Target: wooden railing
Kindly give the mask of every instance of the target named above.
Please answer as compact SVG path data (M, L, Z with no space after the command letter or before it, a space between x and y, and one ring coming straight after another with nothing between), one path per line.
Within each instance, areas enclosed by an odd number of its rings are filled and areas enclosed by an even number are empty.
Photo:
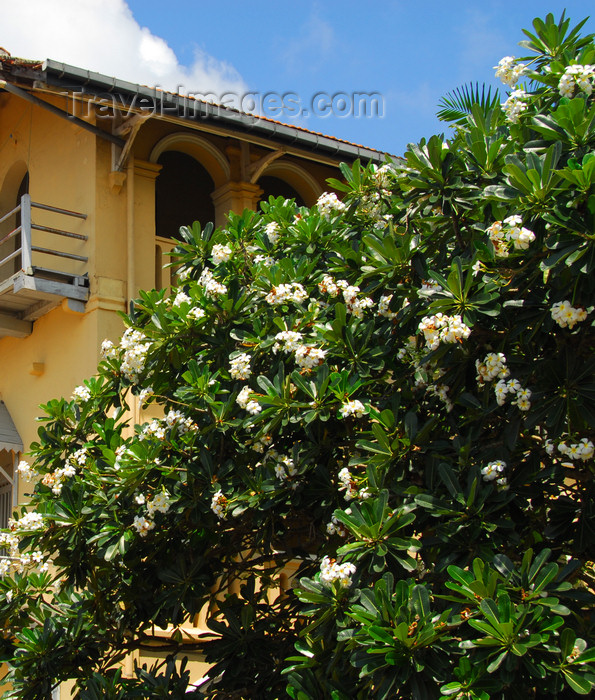
M88 257L67 249L66 240L87 242L88 236L53 226L42 225L32 220L32 213L34 209L50 212L61 217L70 217L85 220L88 215L32 201L30 195L26 194L21 197L20 204L0 218L0 227L14 217L15 224L20 214L20 224L4 235L0 234L0 282L11 277L14 273L22 270L29 275L33 274L35 269L43 269L47 271L55 271L43 265L45 255L83 263L88 262ZM64 266L58 265L55 272L67 275L71 270L59 269ZM53 242L57 239L64 241L60 244ZM12 267L7 265L14 260Z

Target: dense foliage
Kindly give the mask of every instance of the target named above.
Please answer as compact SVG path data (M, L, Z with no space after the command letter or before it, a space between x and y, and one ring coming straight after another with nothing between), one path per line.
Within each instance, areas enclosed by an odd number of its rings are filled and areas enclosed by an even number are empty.
M19 468L33 483L31 503L2 538L15 558L2 565L0 613L15 699L46 698L57 681L76 677L80 699L184 697L189 675L173 663L198 646L205 649L214 683L193 695L226 698L493 698L566 697L589 693L594 685L593 592L595 367L593 320L595 253L595 47L591 38L548 15L521 44L532 54L528 59L502 59L497 72L513 91L505 104L460 92L440 113L452 122L448 135L410 146L404 158L382 166L342 167L346 181L329 183L344 196L324 195L311 210L272 198L259 214L232 215L224 229L185 227L176 253L179 287L141 294L119 346L107 342L98 374L67 399L48 402L31 463ZM153 626L181 625L210 603L208 639L170 639L168 666L141 669L129 680L116 669L126 652L151 646ZM147 419L130 426L130 409L136 401L145 406ZM298 570L288 591L281 573L289 564Z

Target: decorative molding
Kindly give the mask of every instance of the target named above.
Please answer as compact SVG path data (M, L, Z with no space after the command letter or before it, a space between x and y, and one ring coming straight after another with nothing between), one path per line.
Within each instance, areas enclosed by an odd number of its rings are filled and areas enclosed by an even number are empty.
M212 177L216 187L219 187L231 178L231 169L229 161L223 153L208 139L195 133L177 132L163 138L154 146L149 159L151 163L156 163L161 155L167 151L176 151L184 153L194 158L204 166Z
M135 176L143 177L149 179L155 180L162 168L162 166L152 162L141 160L135 158L132 163L133 171Z
M292 162L279 158L270 161L259 173L258 177L265 176L277 177L288 183L299 193L307 206L313 206L324 190L318 181L304 168Z

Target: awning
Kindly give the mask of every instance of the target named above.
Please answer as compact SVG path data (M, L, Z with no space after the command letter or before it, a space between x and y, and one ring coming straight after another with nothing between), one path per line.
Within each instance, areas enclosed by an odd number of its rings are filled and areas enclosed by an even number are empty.
M23 443L9 412L4 402L0 401L0 450L14 451L16 452L23 451Z

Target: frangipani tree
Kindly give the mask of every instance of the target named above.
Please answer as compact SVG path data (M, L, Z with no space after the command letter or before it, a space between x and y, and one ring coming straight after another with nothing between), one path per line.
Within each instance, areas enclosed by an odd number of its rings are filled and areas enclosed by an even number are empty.
M490 100L452 111L451 133L410 146L404 159L382 165L343 167L344 181L329 184L344 197L326 193L310 211L283 199L270 200L259 214L232 215L223 229L185 227L175 254L179 287L140 294L120 344L105 343L99 371L68 399L49 401L32 459L19 468L32 483L32 499L2 539L14 558L2 566L0 612L4 627L3 654L14 689L6 697L47 698L58 681L75 677L80 699L185 696L190 676L178 663L191 649L202 648L212 664L211 684L193 695L226 698L490 698L565 697L592 691L593 503L595 188L595 46L564 18L556 23L551 15L528 35L529 59L503 58L496 71L512 91L502 107ZM126 654L149 644L154 626L181 625L208 604L210 637L192 644L173 634L167 662L123 679L118 666ZM133 426L128 419L133 401L149 408L155 417ZM290 590L279 591L280 576L290 563L298 567Z

